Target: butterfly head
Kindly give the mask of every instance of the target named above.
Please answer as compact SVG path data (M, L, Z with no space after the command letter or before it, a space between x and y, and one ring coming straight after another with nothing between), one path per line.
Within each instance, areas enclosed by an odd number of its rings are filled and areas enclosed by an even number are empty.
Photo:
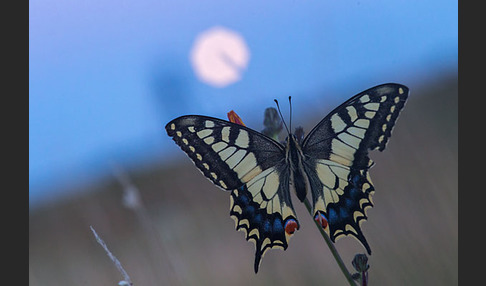
M297 127L294 133L290 133L286 138L285 141L285 145L294 145L301 146L304 139L304 131L302 127Z
M301 144L303 142L304 138L304 131L303 127L300 126L296 128L294 133L293 135L298 143Z

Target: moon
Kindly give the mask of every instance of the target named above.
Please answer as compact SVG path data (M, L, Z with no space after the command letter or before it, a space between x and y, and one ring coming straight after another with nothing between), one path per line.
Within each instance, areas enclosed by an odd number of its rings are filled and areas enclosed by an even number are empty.
M201 32L196 38L190 54L190 60L195 73L199 80L214 87L222 88L241 80L243 72L247 68L250 56L249 50L244 39L239 33L220 26L217 26Z

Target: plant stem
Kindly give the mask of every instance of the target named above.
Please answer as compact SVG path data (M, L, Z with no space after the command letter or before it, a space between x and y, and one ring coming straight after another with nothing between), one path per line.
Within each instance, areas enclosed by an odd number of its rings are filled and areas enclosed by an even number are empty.
M351 275L347 269L337 250L327 234L321 226L315 221L314 222L323 237L335 259L341 270L348 281L350 285L355 286L357 286L356 285ZM312 210L311 206L307 198L303 201L311 217L313 217Z
M92 226L90 226L90 228L97 241L103 248L111 260L112 260L116 267L122 275L124 277L124 281L122 282L126 282L129 285L133 285L130 278L128 274L123 267L120 262L111 252L108 248L106 244L100 237Z

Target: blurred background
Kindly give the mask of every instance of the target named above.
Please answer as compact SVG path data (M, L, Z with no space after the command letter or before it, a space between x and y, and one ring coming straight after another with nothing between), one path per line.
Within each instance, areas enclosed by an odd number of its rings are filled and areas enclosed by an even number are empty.
M362 228L373 252L370 258L369 285L458 285L457 259L458 221L457 193L458 99L457 79L458 47L457 1L246 1L242 2L181 0L177 1L39 1L29 0L29 285L115 285L123 279L89 229L92 225L130 275L135 285L267 285L271 283L309 285L346 285L346 281L303 205L294 202L301 226L285 251L273 250L266 253L257 276L253 273L254 245L245 241L243 233L234 231L234 222L229 216L229 195L210 184L166 134L164 125L179 115L198 114L226 119L226 113L234 109L250 129L263 130L263 110L274 106L273 98L280 100L283 114L288 121L287 96L293 96L293 126L302 125L307 132L332 109L353 95L378 84L396 82L410 87L410 95L385 152L372 152L370 156L376 164L370 171L376 190L373 200L375 204ZM336 245L349 269L354 254L366 252L354 239L347 237L337 241Z

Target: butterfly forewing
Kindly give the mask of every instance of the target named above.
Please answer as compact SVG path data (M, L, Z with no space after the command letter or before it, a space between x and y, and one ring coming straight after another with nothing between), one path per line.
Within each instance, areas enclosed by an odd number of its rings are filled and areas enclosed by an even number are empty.
M232 190L236 189L269 167L274 166L282 159L283 147L277 143L246 127L219 119L202 116L190 115L180 117L169 122L166 126L166 131L181 148L188 155L203 174L215 184L226 190Z
M369 150L384 150L396 120L408 96L408 88L402 85L394 84L385 84L367 90L353 97L329 113L308 135L304 140L302 146L306 159L304 166L309 179L314 208L314 213L317 218L321 212L329 225L327 229L333 241L343 235L351 235L357 238L371 254L370 248L360 228L360 223L367 219L365 209L373 206L371 196L374 190L368 171L373 163L368 156Z

